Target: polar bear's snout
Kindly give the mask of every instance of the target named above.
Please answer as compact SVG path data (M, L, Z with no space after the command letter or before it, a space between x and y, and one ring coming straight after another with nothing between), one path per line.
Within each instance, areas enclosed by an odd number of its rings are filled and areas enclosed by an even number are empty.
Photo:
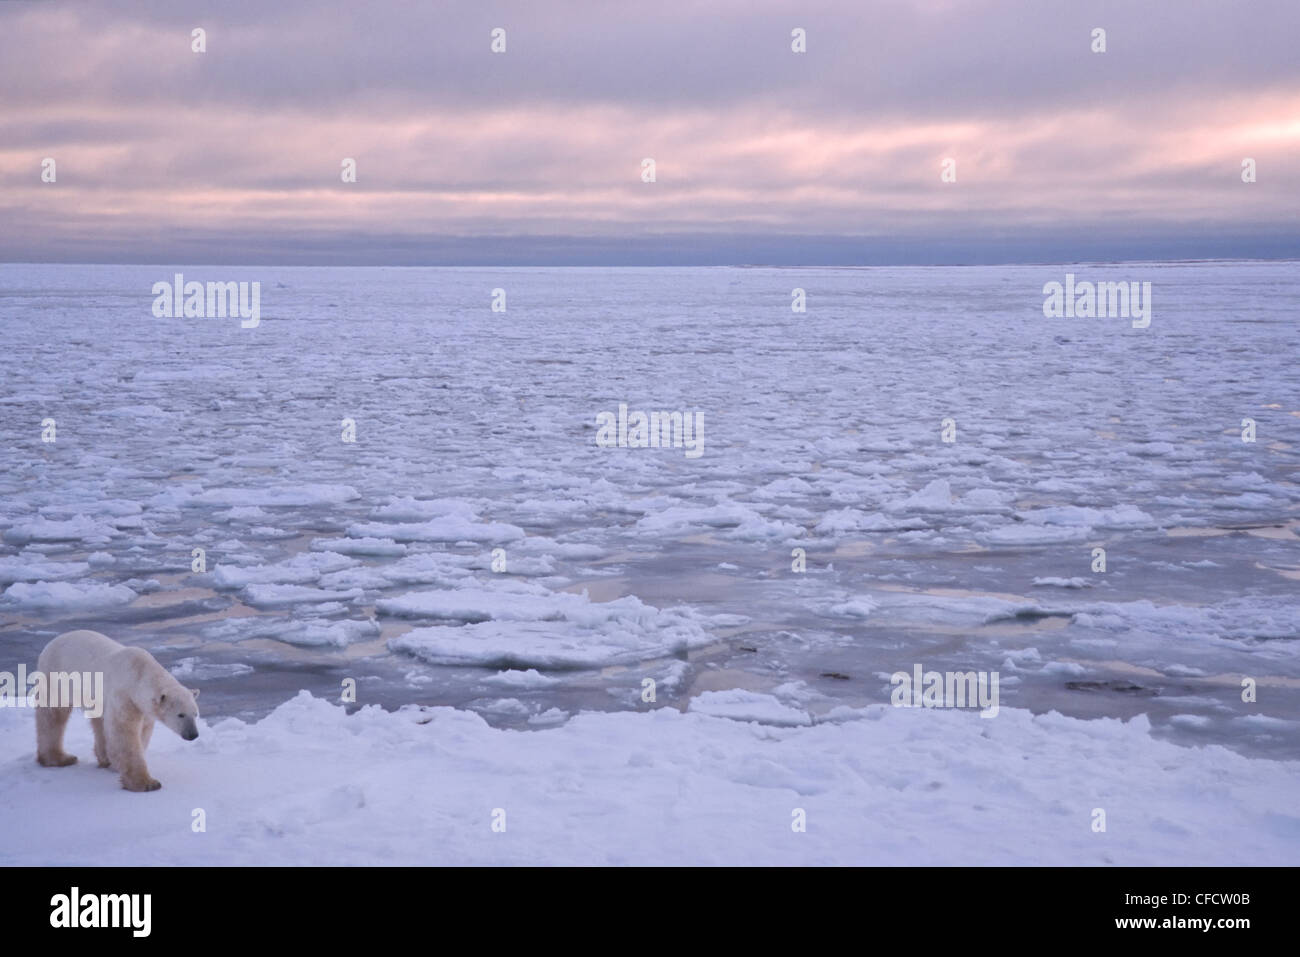
M184 740L191 741L198 737L197 719L198 711L196 700L199 693L194 689L185 689L178 684L166 693L160 693L153 703L154 716Z

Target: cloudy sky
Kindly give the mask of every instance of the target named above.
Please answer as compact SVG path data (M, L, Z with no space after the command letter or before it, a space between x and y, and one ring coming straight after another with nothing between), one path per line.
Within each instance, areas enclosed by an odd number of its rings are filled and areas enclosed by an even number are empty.
M268 2L0 0L0 261L214 263L500 264L943 263L1145 258L1300 257L1300 4L1293 0L636 0ZM340 181L343 158L357 160L357 183ZM806 54L790 50L794 28L806 30ZM1242 183L1242 160L1256 161L1257 183ZM195 27L206 30L206 53L190 51ZM491 52L491 31L505 29L506 52ZM1091 52L1096 27L1106 29L1106 53ZM44 159L55 159L56 183L41 182ZM656 182L641 181L645 157L654 158ZM955 160L956 182L940 181L945 159Z

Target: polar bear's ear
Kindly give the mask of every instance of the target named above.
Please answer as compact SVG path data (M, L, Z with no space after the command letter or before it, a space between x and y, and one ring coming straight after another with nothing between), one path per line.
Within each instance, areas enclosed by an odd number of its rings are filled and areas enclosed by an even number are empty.
M188 689L196 701L200 694L200 689Z

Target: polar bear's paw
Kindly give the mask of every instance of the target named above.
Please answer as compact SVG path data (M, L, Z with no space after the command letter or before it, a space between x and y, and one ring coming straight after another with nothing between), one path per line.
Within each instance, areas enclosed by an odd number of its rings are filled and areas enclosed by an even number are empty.
M62 752L48 755L38 755L38 763L45 767L63 767L75 764L78 760L76 756Z
M141 792L155 791L161 788L161 783L155 779L147 776L139 777L129 777L123 776L122 781L122 787L128 791Z

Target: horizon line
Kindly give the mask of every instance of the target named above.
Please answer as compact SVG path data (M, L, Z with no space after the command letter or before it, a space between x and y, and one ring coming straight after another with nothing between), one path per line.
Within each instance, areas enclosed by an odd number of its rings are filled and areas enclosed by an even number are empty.
M1300 263L1300 257L1207 257L1053 260L1010 260L993 263L968 262L930 263L921 262L844 264L840 263L687 263L582 263L544 264L520 262L483 264L330 263L192 261L188 262L166 261L115 262L86 261L12 260L0 262L0 266L69 266L138 267L161 266L182 268L197 267L348 269L696 269L872 269L923 268L995 268L1007 266L1072 266L1144 264L1265 263Z

